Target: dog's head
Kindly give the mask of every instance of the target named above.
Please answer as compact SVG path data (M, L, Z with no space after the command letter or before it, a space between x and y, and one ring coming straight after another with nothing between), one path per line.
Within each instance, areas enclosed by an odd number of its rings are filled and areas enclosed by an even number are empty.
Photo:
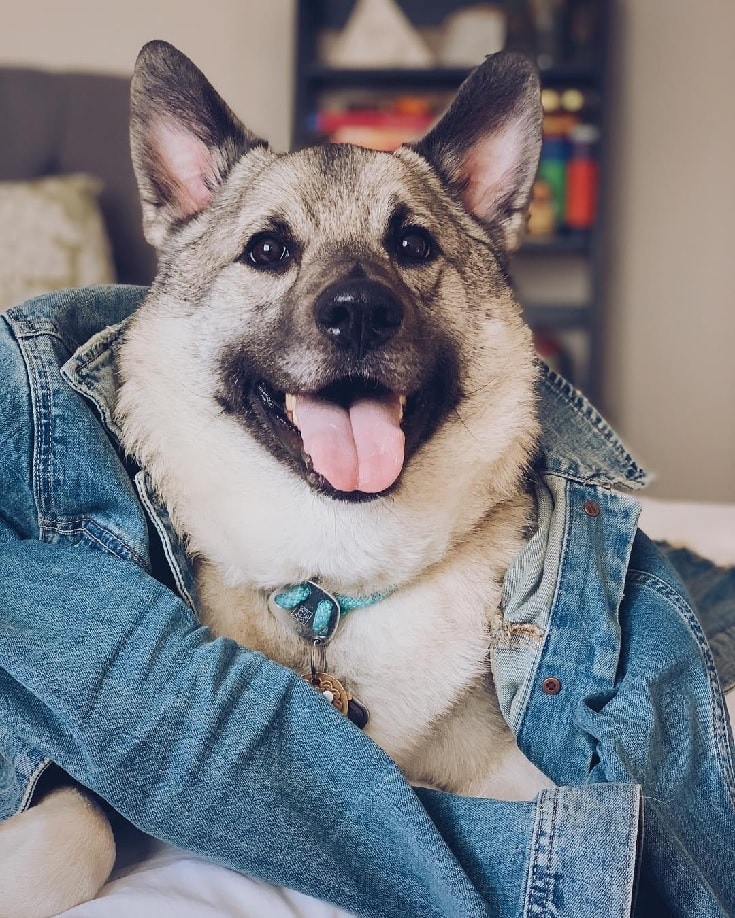
M187 390L187 438L203 442L217 429L249 443L247 461L264 469L278 465L322 502L337 503L408 499L415 505L420 487L441 504L437 486L469 469L477 491L477 468L491 469L498 495L508 494L532 447L535 435L532 342L511 294L505 261L521 234L542 138L537 74L521 56L503 53L489 58L466 80L450 109L421 142L389 154L346 145L327 145L278 156L243 126L191 62L165 42L152 42L141 51L133 78L131 138L147 236L159 251L159 274L142 312L147 328L128 349L125 376L136 376L144 360L155 363L162 395L173 403ZM145 422L145 409L129 387L123 400L131 440L149 464L155 461L150 444L166 425L167 406L158 405L158 419ZM160 434L162 449L186 451L182 438L179 448Z

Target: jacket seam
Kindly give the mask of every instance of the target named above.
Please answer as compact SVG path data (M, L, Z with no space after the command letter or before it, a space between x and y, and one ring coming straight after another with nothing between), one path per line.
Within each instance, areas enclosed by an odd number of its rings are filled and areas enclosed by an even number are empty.
M46 506L45 493L51 493L52 488L46 488L46 483L50 485L53 477L48 467L53 461L53 452L51 448L51 422L48 402L51 388L45 363L41 361L31 361L25 351L23 355L28 368L34 422L32 456L34 500L36 506L40 540L45 541L46 511L52 510L52 506Z
M191 609L196 611L196 605L185 581L168 533L165 526L159 516L142 480L135 476L134 483L139 499L152 524L155 528L161 542L166 560L173 575L175 583L180 595Z
M551 630L549 623L554 620L554 615L559 599L559 594L562 581L562 560L566 555L572 523L572 515L570 511L570 489L567 476L558 476L567 482L564 487L564 511L563 534L559 551L559 562L557 566L552 596L549 605L548 617L546 621L544 638L534 658L523 687L519 710L522 712L514 729L515 735L520 735L527 716L531 697L534 691L537 674L541 666L548 643L551 638Z
M7 317L8 324L12 329L17 340L25 340L38 337L53 338L60 342L70 353L74 352L76 346L74 341L64 335L62 329L51 320L41 320L38 324L16 319L11 315Z
M28 809L30 806L39 781L48 768L53 764L51 758L45 758L39 764L31 775L27 782L23 795L17 807L16 814L21 813Z
M584 487L593 487L608 492L615 491L615 484L607 479L601 479L594 476L589 476L585 477L556 469L539 468L538 473L544 477L556 477ZM601 471L599 475L606 474Z
M99 523L96 519L89 516L81 516L67 522L47 518L43 520L44 531L65 537L78 535L86 537L92 542L107 553L122 560L131 561L145 570L149 569L145 558L121 540L113 531ZM97 532L102 533L109 542L99 536Z
M52 395L53 387L50 377L48 359L29 344L30 337L55 337L70 351L69 347L60 335L54 333L51 325L47 331L38 331L33 334L22 334L22 323L11 321L12 315L8 321L26 369L29 398L33 422L31 446L31 469L39 539L46 541L46 522L49 515L54 516L53 504L50 496L53 492L53 470L54 456L52 446Z
M553 891L555 883L554 872L551 866L553 862L555 837L558 809L558 794L542 791L538 799L537 815L534 827L531 851L531 863L524 905L524 918L544 918L548 913L548 907L553 899ZM550 812L547 812L547 801L550 806Z

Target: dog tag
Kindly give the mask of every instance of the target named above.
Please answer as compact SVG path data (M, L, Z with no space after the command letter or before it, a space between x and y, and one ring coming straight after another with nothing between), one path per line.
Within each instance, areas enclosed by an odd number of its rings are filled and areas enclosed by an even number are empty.
M311 676L303 677L339 711L360 729L364 729L369 719L369 712L365 705L355 698L344 687L336 677L324 672L313 672Z
M311 581L306 581L273 592L268 599L271 610L275 608L289 612L301 637L310 642L317 641L325 645L335 633L340 620L340 607L336 598Z
M324 696L330 703L334 707L344 715L347 715L351 697L336 677L323 672L316 672L311 676L309 680L312 686Z
M348 719L360 729L364 729L368 723L369 717L369 712L366 706L359 701L355 697L350 697L348 703L348 708L347 715Z

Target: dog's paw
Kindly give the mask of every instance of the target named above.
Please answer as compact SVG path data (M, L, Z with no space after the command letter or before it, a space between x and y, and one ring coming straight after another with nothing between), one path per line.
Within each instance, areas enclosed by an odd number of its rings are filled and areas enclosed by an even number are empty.
M115 842L109 822L101 810L77 789L65 787L51 793L36 806L0 824L0 918L49 918L95 896L109 876L115 860Z

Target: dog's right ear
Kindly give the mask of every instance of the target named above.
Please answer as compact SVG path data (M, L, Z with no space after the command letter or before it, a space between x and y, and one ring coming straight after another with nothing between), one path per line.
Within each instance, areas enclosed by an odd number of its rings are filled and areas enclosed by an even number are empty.
M214 191L242 155L254 147L268 145L246 129L194 64L182 53L165 41L152 41L144 46L137 59L131 85L131 153L142 202L145 236L158 249L173 226L208 207Z

